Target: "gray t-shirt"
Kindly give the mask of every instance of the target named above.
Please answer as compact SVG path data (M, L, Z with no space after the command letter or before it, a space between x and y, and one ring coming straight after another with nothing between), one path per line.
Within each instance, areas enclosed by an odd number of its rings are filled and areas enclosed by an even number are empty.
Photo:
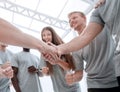
M55 65L51 66L53 67L53 74L50 75L52 81L53 87L54 92L81 92L81 89L79 83L76 83L72 85L69 85L67 84L65 79L66 71L65 71L62 69L61 69L59 65Z
M10 79L6 78L0 78L0 92L10 92L10 86L9 88L10 84ZM10 51L6 49L6 51L0 51L0 53L1 63L5 63L7 61L11 61L11 60L13 53Z
M19 85L22 92L42 92L42 90L38 74L36 73L32 74L28 72L28 67L33 65L34 67L38 68L40 64L40 59L36 56L32 54L29 52L23 52L22 50L22 52L15 54L12 59L12 66L17 67L18 69L18 75Z
M85 68L84 67L84 66L83 62L85 61L86 63L85 70L87 73L87 84L88 88L107 88L114 87L118 86L117 80L115 76L115 72L113 60L114 44L114 40L113 42L112 38L110 34L110 31L105 27L101 33L88 45L82 49L76 52L73 52L73 56L75 60L77 63L77 67Z
M111 34L114 39L115 45L117 47L120 37L120 19L119 17L120 13L120 9L119 11L120 7L120 0L106 0L105 4L104 4L93 12L91 18L90 22L96 22L102 24L110 31L110 36ZM116 68L118 70L115 70L117 75L118 74L120 73L119 68L119 66L118 69ZM115 64L115 66L117 66L116 64L118 64L119 63L120 65L120 62L118 62L116 63ZM115 48L114 48L115 50L117 49Z
M120 50L118 51L116 51L114 58L115 65L116 75L116 76L120 76Z

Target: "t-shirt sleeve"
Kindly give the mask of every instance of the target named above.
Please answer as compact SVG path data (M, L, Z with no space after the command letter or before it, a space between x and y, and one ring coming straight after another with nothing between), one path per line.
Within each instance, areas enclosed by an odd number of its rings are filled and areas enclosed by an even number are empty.
M98 23L102 25L104 25L104 22L101 17L99 11L100 8L96 9L92 12L90 19L90 22L93 22Z
M80 52L74 52L72 53L73 57L73 61L75 65L75 69L76 71L79 70L83 70L84 68L84 62L82 56Z

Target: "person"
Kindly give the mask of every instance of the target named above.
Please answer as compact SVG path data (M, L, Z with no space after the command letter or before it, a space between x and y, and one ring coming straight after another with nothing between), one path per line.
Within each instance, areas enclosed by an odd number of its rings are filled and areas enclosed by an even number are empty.
M13 54L10 50L7 49L7 44L1 43L0 44L0 57L3 64L7 62L9 61L10 63L11 59L11 58ZM11 82L9 78L0 78L0 92L10 92L10 84ZM4 67L3 65L1 66Z
M38 69L40 64L40 62L39 58L31 53L30 54L30 49L28 48L23 48L23 51L20 52L15 54L14 55L12 58L12 67L14 71L14 75L12 79L11 78L13 85L14 89L15 87L16 92L43 92L42 89L40 82L38 73ZM30 69L32 68L33 70Z
M88 92L114 92L114 90L119 90L120 92L118 85L117 80L115 76L115 68L112 66L114 66L114 62L113 57L114 59L114 52L113 54L114 48L114 41L113 41L109 31L107 28L104 28L102 32L88 45L78 51L74 52L73 53L74 60L76 61L76 66L79 67L81 68L79 69L84 69L84 62L86 62L85 70L87 73L87 82ZM85 28L86 26L86 17L84 13L78 11L74 11L74 12L69 13L68 18L69 18L69 22L71 27L72 28L80 35ZM74 77L72 76L76 74L71 74L66 76L67 83L71 84ZM78 76L82 76L79 74L75 75Z
M112 40L114 39L114 50L115 50L118 44L119 39L120 35L119 27L120 23L119 24L120 20L119 16L120 14L120 10L119 12L120 4L120 0L106 0L105 3L93 11L93 13L92 13L90 21L87 26L78 37L76 37L69 42L64 44L62 44L56 47L54 45L54 49L55 48L53 52L56 53L58 53L58 55L62 55L63 54L68 53L79 50L80 49L84 47L90 43L103 29L103 28L107 28L109 30L110 36L112 36L113 39ZM113 52L114 54L114 51Z
M74 62L72 58L71 54L67 54L65 55L61 55L63 56L59 57L56 55L54 55L54 60L48 60L47 62L47 56L46 59L43 61L46 61L46 67L43 67L42 72L44 74L50 75L52 81L53 87L54 92L81 92L80 86L78 82L75 83L71 85L68 85L65 80L65 74L67 73L71 74L69 73L73 73L73 71L77 68L74 66ZM46 26L48 27L44 27L42 30L41 34L42 40L50 45L50 43L55 44L53 45L58 45L63 43L63 42L59 36L57 34L52 27ZM77 78L76 79L77 81Z

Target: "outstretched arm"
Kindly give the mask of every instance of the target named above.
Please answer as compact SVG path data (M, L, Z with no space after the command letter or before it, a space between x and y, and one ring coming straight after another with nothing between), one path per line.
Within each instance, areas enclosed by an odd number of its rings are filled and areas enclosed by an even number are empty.
M58 50L58 54L64 54L79 50L80 49L87 45L101 32L103 28L103 25L93 22L90 22L85 30L77 37L73 39L69 42L58 46L57 48Z
M36 49L39 49L39 51L44 52L46 50L50 50L49 46L45 43L34 37L25 33L24 33L18 29L8 22L2 19L0 19L0 41L8 44L13 45L24 47Z

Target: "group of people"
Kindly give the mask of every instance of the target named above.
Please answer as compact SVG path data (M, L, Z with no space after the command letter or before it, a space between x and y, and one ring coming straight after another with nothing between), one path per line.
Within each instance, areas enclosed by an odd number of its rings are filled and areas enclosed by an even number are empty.
M61 39L55 32L53 28L49 27L44 27L41 33L42 41L24 33L23 33L6 21L2 19L0 19L0 37L1 41L8 44L20 46L24 47L37 49L42 53L42 57L39 63L41 64L38 64L37 62L33 64L32 60L27 66L28 67L26 71L30 73L34 73L39 74L39 72L41 72L45 75L50 75L53 83L53 87L55 92L81 92L80 89L78 82L82 79L83 75L83 71L84 69L87 73L87 84L88 92L113 92L114 90L119 91L120 91L120 71L119 73L120 65L120 53L115 49L117 48L119 44L120 34L119 27L120 23L119 13L120 15L119 7L120 9L120 0L99 0L103 2L101 6L100 4L102 3L98 3L100 6L95 9L92 14L90 20L90 21L87 26L86 23L87 20L86 17L82 12L77 11L71 12L68 16L70 25L74 30L78 32L78 36L67 43L64 43ZM20 66L18 64L19 61L15 63L12 63L13 68L13 70L10 64L10 63L5 64L5 65L1 63L5 67L0 66L0 75L1 77L5 77L12 78L13 83L16 87L15 80L18 81L15 74L19 75L18 70L21 71L23 70L25 66L21 65L22 68L19 69ZM38 66L39 65L40 65L43 64L43 66L41 66L41 71L39 71ZM86 66L84 68L84 62L86 62ZM23 74L22 76L18 79L22 80ZM20 88L24 88L26 86L20 86ZM13 71L14 69L14 78L13 75ZM28 80L24 78L25 80L28 81ZM21 92L25 92L27 91L23 91ZM34 84L30 84L33 85L34 87ZM14 58L17 59L19 58ZM17 91L20 92L22 91ZM37 91L40 92L42 91Z

